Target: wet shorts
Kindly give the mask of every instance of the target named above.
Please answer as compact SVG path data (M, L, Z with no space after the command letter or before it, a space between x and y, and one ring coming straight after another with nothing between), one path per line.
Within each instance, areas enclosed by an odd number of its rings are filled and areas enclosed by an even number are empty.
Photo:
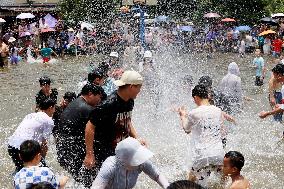
M213 165L209 165L209 166L204 167L197 170L196 170L193 168L192 167L192 172L196 178L196 182L206 188L210 186L216 186L216 184L219 184L222 176L222 171L220 166Z
M263 78L259 77L261 76L256 76L255 85L257 86L261 86L265 83L263 83Z

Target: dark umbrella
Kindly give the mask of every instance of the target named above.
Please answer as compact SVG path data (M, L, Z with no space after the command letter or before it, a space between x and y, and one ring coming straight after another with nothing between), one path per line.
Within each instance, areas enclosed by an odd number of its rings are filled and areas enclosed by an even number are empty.
M270 25L277 26L278 25L277 21L269 17L265 17L265 18L260 19L261 23L264 23Z

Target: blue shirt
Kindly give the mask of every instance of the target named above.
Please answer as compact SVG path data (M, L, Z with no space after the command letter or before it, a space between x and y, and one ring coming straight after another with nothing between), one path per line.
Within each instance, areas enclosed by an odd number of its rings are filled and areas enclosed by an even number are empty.
M14 185L15 189L24 189L28 188L32 186L32 184L36 184L42 182L47 182L51 184L54 188L58 189L60 186L59 181L55 176L53 172L48 168L46 167L33 166L31 167L26 167L22 168L18 173L17 172L14 178Z
M262 76L262 71L264 67L264 59L261 57L256 57L255 59L254 57L253 63L256 67L256 76L262 77L263 75Z

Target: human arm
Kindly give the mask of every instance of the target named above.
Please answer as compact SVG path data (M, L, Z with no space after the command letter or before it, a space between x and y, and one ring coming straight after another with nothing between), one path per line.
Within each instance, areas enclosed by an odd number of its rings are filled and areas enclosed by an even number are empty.
M188 114L184 106L183 106L179 108L178 107L177 112L178 112L180 116L181 122L182 127L186 133L190 133L191 131L191 124L189 124Z
M66 184L69 179L69 177L65 176L63 176L59 181L59 183L60 187L58 188L63 189L64 188Z
M280 107L277 107L271 111L263 111L259 113L259 117L263 119L267 117L267 116L274 115L278 113L284 112L282 111L284 110Z
M224 118L226 120L233 123L234 124L236 124L235 118L230 115L229 115L226 113L222 111L222 115Z
M273 75L272 75L269 81L268 92L269 90L269 99L271 106L275 106L276 105L276 101L274 95L274 79Z
M139 138L137 132L132 123L130 119L129 124L130 131L129 136L134 138L138 140L141 144L141 145L146 146L147 146L147 144L145 140L141 138Z
M86 151L86 155L84 161L84 165L89 169L91 169L95 164L96 163L95 158L93 147L94 143L93 145L95 130L95 125L93 125L89 120L88 122L85 129L85 139Z
M48 150L47 140L45 139L44 139L41 144L41 155L44 159L45 158Z
M169 185L169 183L167 179L160 173L158 173L158 171L154 165L153 165L151 161L150 162L149 160L145 162L141 165L140 166L141 170L146 174L153 180L159 184L162 188L166 189Z
M58 57L57 53L55 51L51 50L51 51L54 55Z

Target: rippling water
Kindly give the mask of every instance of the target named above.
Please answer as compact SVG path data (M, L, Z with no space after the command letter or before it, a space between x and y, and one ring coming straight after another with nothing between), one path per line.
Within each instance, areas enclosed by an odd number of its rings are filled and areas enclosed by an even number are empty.
M199 77L203 75L213 76L213 85L216 86L221 79L227 72L227 65L234 60L240 67L242 81L245 94L256 100L252 102L246 102L242 113L237 118L237 126L227 124L230 130L226 150L238 150L244 154L246 162L242 173L252 182L252 188L260 189L284 189L284 183L284 145L281 141L281 134L284 129L283 125L272 122L270 118L265 120L260 120L257 115L258 111L270 109L267 98L267 78L265 88L259 91L254 85L254 70L248 66L252 57L242 59L233 54L214 54L213 59L207 60L205 54L184 54L176 50L170 50L163 53L156 53L154 57L159 68L158 74L160 78L158 87L159 95L158 102L153 103L153 99L145 86L135 102L135 107L133 115L133 122L140 136L146 139L150 148L155 154L153 160L166 177L171 181L185 178L185 171L190 163L190 155L188 151L188 137L181 128L177 114L171 111L171 108L185 105L190 109L195 108L188 91L184 90L181 84L182 78L186 75L192 75L196 84ZM72 57L47 67L35 64L31 65L23 63L5 72L0 72L0 125L0 188L12 188L12 174L14 166L7 152L7 139L13 132L24 116L34 111L35 95L39 89L38 78L43 75L48 75L54 80L52 87L59 88L59 98L63 95L65 91L75 90L77 83L87 75L86 67L91 59L98 61L103 57L82 58L76 59ZM55 148L51 141L47 159L49 166L59 175L67 174L59 166L56 161ZM142 174L135 188L159 188L158 185ZM78 188L71 180L66 188ZM273 66L269 65L269 69Z

